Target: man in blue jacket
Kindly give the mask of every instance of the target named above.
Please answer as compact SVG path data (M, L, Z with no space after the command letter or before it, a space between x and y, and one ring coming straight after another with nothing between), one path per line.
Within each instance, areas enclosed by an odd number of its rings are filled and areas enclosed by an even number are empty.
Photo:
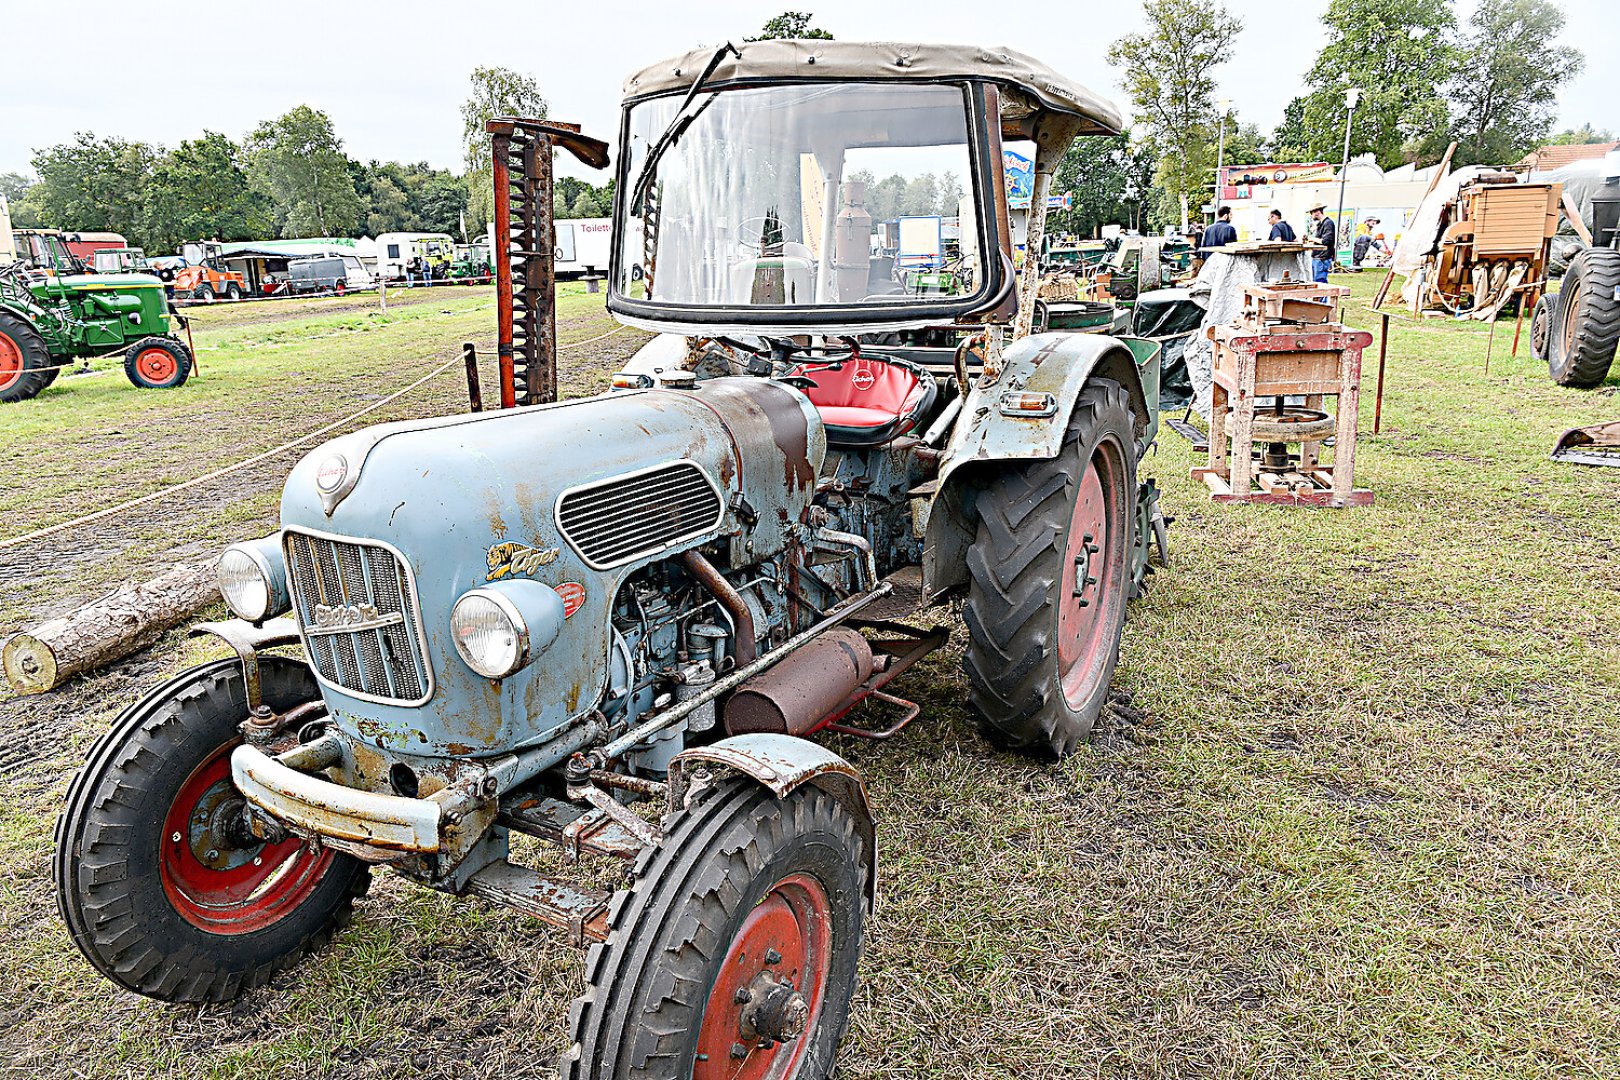
M1291 225L1284 220L1280 210L1274 208L1269 212L1270 230L1268 239L1274 241L1295 242L1296 234Z
M1218 211L1216 222L1203 233L1200 249L1205 254L1228 244L1237 242L1238 236L1235 228L1231 223L1231 209L1227 206L1221 206Z

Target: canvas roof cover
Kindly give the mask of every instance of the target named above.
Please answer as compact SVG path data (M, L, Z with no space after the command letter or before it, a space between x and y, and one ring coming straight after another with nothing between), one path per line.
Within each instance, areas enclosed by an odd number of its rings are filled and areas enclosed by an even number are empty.
M1043 110L1078 117L1083 134L1116 134L1124 128L1124 117L1113 103L1023 53L1001 47L793 39L746 42L738 47L741 56L725 55L705 85L706 89L765 81L901 81L933 83L977 78L1015 86L1027 93ZM626 99L687 90L709 63L716 50L705 47L649 66L627 79L624 89Z

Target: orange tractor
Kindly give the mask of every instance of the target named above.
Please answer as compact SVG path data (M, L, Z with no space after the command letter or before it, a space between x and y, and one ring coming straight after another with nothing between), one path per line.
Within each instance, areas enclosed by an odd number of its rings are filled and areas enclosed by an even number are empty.
M175 297L206 301L211 301L221 297L232 300L241 299L248 291L245 280L240 273L228 269L223 260L221 244L212 242L186 243L181 250L186 264L174 274Z

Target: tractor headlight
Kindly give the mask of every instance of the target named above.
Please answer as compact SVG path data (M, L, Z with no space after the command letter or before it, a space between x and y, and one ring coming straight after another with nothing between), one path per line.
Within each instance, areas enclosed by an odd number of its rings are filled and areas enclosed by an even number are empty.
M564 615L563 601L552 588L535 581L517 581L476 588L459 597L450 615L451 637L462 660L479 675L493 679L505 678L527 665L536 653L551 643L560 631Z
M232 545L221 556L217 571L219 588L224 601L238 617L256 623L285 612L291 607L286 578L285 563L275 535L261 539Z

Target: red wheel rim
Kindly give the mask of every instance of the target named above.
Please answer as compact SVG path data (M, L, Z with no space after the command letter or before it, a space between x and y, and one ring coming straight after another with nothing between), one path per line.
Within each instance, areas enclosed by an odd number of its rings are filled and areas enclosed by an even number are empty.
M22 378L24 371L24 359L21 349L9 335L0 332L0 391L8 390Z
M156 346L141 351L136 358L135 364L137 372L150 382L163 383L172 380L178 373L179 367L178 362L168 350Z
M334 860L332 851L293 839L276 844L235 845L222 823L241 803L230 776L231 743L217 751L186 780L165 818L159 864L164 891L176 911L190 924L214 934L233 936L264 929L298 908L319 885Z
M1079 486L1067 539L1058 596L1057 647L1060 680L1064 697L1071 709L1080 709L1092 698L1105 671L1115 625L1125 594L1122 577L1125 572L1124 545L1126 538L1125 508L1122 501L1123 455L1117 443L1107 439L1097 446Z
M831 964L832 940L831 907L822 884L807 874L794 874L777 883L747 916L729 946L706 1005L698 1035L693 1080L784 1080L797 1074L817 1025ZM761 1009L772 994L782 994L785 982L803 999L799 1007L805 1018L802 1033L783 1042L760 1035Z

